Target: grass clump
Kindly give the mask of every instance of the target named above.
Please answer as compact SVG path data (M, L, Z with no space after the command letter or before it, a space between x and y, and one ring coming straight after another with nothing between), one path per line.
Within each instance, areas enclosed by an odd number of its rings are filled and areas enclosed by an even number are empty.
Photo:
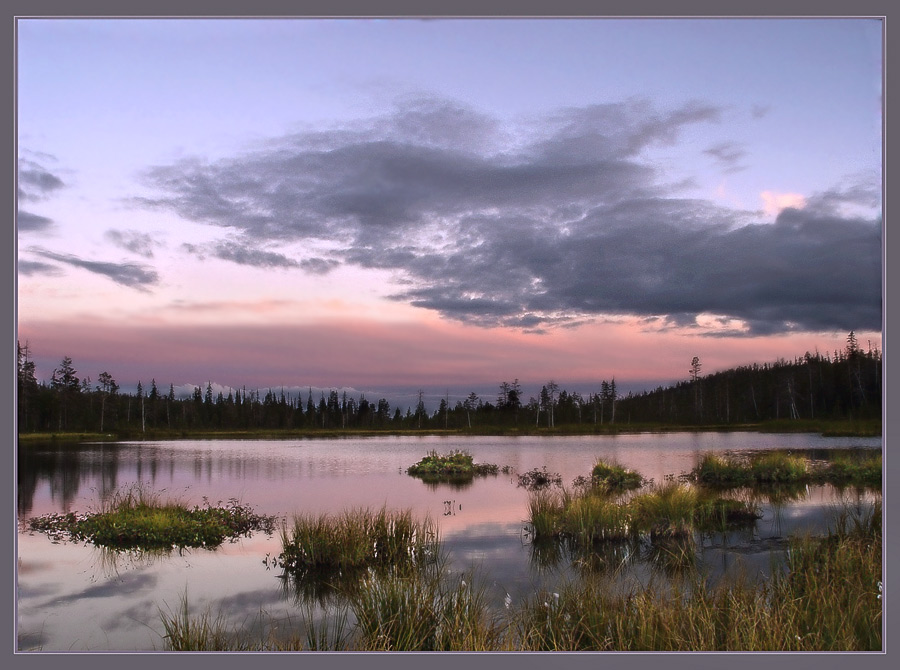
M492 464L483 464L475 463L471 454L465 451L455 451L442 455L433 450L417 463L407 468L407 474L432 482L441 481L470 480L476 476L497 475L499 471L499 466Z
M359 590L351 600L350 607L357 622L357 648L369 651L451 651L455 650L484 651L493 649L496 645L497 631L493 624L484 589L468 582L466 575L454 579L444 579L439 572L424 577L421 572L411 576L392 572L388 573L370 573Z
M435 559L439 547L437 527L430 518L420 521L413 518L411 511L389 511L384 507L375 513L367 509L350 510L338 515L299 515L294 518L292 529L282 529L282 554L277 558L282 568L296 576L319 571L356 570L374 566L413 566Z
M882 453L873 454L862 454L854 456L842 455L830 461L821 473L821 478L836 485L849 484L859 484L872 487L880 487L882 483Z
M594 466L591 473L592 482L605 486L609 491L618 492L640 488L645 482L644 478L637 472L629 470L618 464L614 463L608 463L602 460L598 460Z
M308 621L306 639L297 636L281 639L232 630L208 613L191 617L186 606L163 619L168 649L218 651L238 650L445 651L518 651L575 650L596 651L817 651L882 651L883 583L881 502L867 507L837 509L827 536L793 538L786 560L769 578L754 581L744 578L707 583L702 575L661 584L630 585L591 575L562 585L557 591L542 590L513 605L510 597L498 611L489 606L483 588L470 585L468 576L448 577L445 570L387 571L368 570L360 589L349 595L344 614L335 617L336 629ZM691 546L668 538L666 563L690 560ZM536 496L554 503L565 502L562 495L545 491ZM682 491L668 491L673 501L690 497Z
M814 464L802 456L782 451L775 451L757 455L746 461L732 456L728 458L713 454L705 454L688 477L695 482L706 486L722 488L749 486L799 486L809 484L832 483L838 485L852 484L880 488L882 477L882 454L840 455L823 463Z
M743 579L707 586L699 579L682 587L675 581L669 589L651 585L629 591L617 590L601 579L584 579L564 586L557 592L540 591L516 612L509 623L512 648L524 651L567 650L618 651L878 651L882 649L882 550L879 502L862 513L838 512L836 525L825 538L804 537L792 539L786 564L769 579L753 583Z
M86 514L53 514L31 519L28 523L29 529L48 533L53 538L67 538L113 549L167 549L175 547L216 547L229 538L234 539L259 530L269 533L274 532L274 517L256 515L250 507L232 498L227 504L214 506L205 500L204 506L189 507L176 501L161 501L157 495L140 486L134 486L116 492L99 512Z
M752 523L761 516L755 506L743 501L711 496L692 486L674 482L669 482L620 502L606 495L604 487L581 489L575 494L567 490L535 492L530 498L528 505L530 531L534 540L543 541L549 539L564 540L585 547L598 542L631 540L646 534L650 539L688 535L696 530L712 530Z

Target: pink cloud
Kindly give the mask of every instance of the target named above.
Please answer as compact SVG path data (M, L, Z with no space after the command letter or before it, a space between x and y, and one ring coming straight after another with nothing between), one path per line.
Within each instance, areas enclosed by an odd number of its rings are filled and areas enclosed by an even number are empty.
M88 375L95 380L100 372L108 371L123 385L155 378L159 386L214 383L235 387L317 386L321 387L417 385L427 389L447 385L492 385L517 378L524 383L542 383L550 379L568 383L582 382L592 385L610 377L631 384L642 381L686 379L691 357L700 356L705 374L737 365L801 356L807 351L830 352L844 347L846 334L815 335L802 334L747 338L688 337L672 331L644 332L633 322L592 324L542 335L502 329L484 329L434 320L399 324L343 319L312 325L154 325L99 321L43 322L31 321L19 325L19 341L29 342L40 379L47 379L62 357L70 355L80 376ZM860 342L881 348L880 334L857 333Z
M766 190L762 192L760 196L764 204L764 212L768 215L775 217L783 210L787 208L803 209L806 205L806 199L803 195L795 193L780 193Z

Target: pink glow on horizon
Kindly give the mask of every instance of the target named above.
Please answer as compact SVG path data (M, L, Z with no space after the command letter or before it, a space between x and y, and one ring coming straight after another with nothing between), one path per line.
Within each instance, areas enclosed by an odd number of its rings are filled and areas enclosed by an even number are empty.
M689 337L673 332L646 332L629 322L588 324L575 329L553 331L543 335L500 329L486 329L432 319L402 324L365 320L334 320L316 325L172 325L91 321L55 322L30 321L19 325L19 342L28 342L39 379L47 379L63 356L70 356L78 373L96 379L100 372L109 371L122 385L155 379L159 385L205 384L208 380L231 387L317 386L322 387L363 386L494 384L502 380L538 383L553 379L578 383L614 378L631 383L664 379L685 380L692 356L700 356L704 375L735 366L794 358L810 352L830 353L845 346L847 333L807 334L739 338ZM881 334L856 333L861 346L881 349Z

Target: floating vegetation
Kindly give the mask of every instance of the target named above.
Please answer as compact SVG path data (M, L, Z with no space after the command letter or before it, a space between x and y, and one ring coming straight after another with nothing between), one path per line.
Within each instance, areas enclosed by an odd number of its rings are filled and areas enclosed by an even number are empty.
M591 476L592 482L596 485L602 485L612 492L619 492L639 488L646 483L643 477L637 472L627 469L620 465L615 463L608 463L602 460L598 460L592 470Z
M431 482L470 480L477 476L497 475L500 469L496 464L474 463L472 455L465 451L453 451L444 455L439 454L435 451L432 451L416 464L409 467L406 472L412 476L420 478L424 481Z
M204 506L188 507L180 503L171 501L161 502L158 496L138 485L117 492L101 511L94 513L51 514L30 519L26 525L28 529L46 533L54 541L66 540L85 541L104 547L120 550L137 549L168 549L178 547L217 547L227 539L236 540L255 531L274 533L275 517L256 515L250 506L242 504L236 499L230 499L224 506L221 501L214 507L204 498Z
M751 524L762 516L754 504L740 500L712 496L694 487L676 482L667 482L622 502L609 497L603 487L582 489L575 493L567 491L537 491L529 500L529 527L533 540L562 539L584 546L590 546L598 542L623 541L646 535L653 539L688 535L696 531L718 530Z
M747 486L784 486L831 483L837 485L856 485L880 487L882 480L882 454L861 453L854 456L840 455L831 460L813 461L803 456L782 451L774 451L755 455L744 459L735 456L725 457L711 453L705 454L689 476L692 481L706 486L724 488Z
M545 465L540 471L536 468L518 476L518 486L523 487L530 491L538 491L553 486L562 486L562 477L557 473L549 473Z

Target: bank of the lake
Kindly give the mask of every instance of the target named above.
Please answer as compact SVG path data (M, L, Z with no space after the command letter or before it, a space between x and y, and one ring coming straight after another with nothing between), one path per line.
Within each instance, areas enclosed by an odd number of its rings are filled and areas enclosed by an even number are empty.
M830 437L877 437L882 435L882 422L878 420L780 420L741 424L706 424L676 425L652 423L640 424L568 424L550 428L526 424L509 427L497 426L451 429L318 429L314 428L294 429L213 430L206 429L190 430L176 430L154 429L143 431L124 431L100 433L59 431L55 432L19 432L17 441L23 446L51 441L63 443L94 442L116 442L126 440L149 440L204 439L208 440L315 439L401 436L419 437L426 436L482 437L489 436L560 436L621 435L647 433L714 432L807 433Z

